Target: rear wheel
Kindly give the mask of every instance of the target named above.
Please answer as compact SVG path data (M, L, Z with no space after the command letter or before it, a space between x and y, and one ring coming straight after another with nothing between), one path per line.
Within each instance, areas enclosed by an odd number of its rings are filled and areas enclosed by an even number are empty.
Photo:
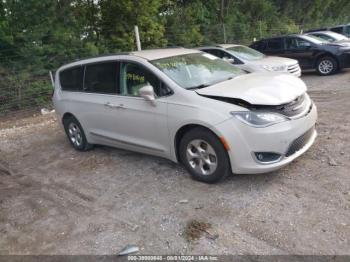
M324 76L330 75L334 73L338 70L338 65L337 61L333 58L329 56L325 56L327 57L323 57L318 60L316 67L317 72L321 75Z
M83 129L78 120L73 116L68 116L63 122L65 131L68 138L70 142L75 149L79 151L86 151L92 148L92 145L88 143Z
M184 135L180 142L179 153L181 161L194 179L208 183L215 183L227 176L230 172L230 165L226 150L219 139L210 131L199 127L191 130Z

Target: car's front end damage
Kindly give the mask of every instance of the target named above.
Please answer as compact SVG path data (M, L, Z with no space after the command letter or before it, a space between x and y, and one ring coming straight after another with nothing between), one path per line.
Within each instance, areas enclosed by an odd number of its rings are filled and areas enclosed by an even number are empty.
M282 75L275 74L272 78L264 74L255 74L255 78L261 79L260 87L250 88L249 80L246 82L248 75L241 77L240 85L245 86L246 91L236 92L234 87L240 78L208 90L199 90L198 93L205 97L234 105L234 108L231 113L231 118L215 126L216 129L225 140L229 146L228 153L230 157L232 173L260 173L269 172L280 168L294 160L309 149L314 142L317 135L315 127L317 119L317 108L308 95L304 83L300 80L288 75ZM279 79L279 82L273 80L274 77ZM228 93L231 88L232 94ZM215 95L215 88L218 92ZM279 88L275 84L279 83ZM233 86L228 89L228 85ZM289 92L286 88L290 88Z

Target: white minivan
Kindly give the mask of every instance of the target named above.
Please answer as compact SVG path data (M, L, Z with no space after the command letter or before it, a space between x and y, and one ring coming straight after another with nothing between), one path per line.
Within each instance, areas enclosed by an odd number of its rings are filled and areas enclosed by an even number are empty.
M195 179L210 183L216 182L231 173L261 173L275 170L287 164L305 152L313 143L316 137L315 125L317 117L316 107L306 92L307 88L302 80L289 74L267 73L254 73L248 74L212 55L195 50L179 48L142 51L104 56L82 60L63 66L57 70L55 77L54 105L70 142L75 149L82 151L89 149L95 144L112 146L163 157L183 164Z

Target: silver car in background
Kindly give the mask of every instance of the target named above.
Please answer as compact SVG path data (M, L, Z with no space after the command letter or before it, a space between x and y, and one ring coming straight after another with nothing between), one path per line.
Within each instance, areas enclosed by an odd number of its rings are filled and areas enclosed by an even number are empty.
M306 86L302 80L289 74L271 73L254 73L248 74L215 56L195 50L180 48L149 50L86 59L63 66L56 71L53 101L56 111L71 144L76 150L83 151L90 149L95 144L107 145L154 155L169 159L175 162L181 162L195 179L210 183L216 182L231 173L260 173L272 171L284 166L305 152L313 143L316 137L315 123L317 118L316 107L308 95Z
M287 58L272 56L267 56L258 51L243 45L227 44L222 44L222 45L203 47L197 48L202 51L209 53L225 60L247 72L264 72L268 71L284 73L289 73L300 78L301 74L301 70L299 64L297 60Z
M344 43L348 45L350 45L350 39L344 35L335 32L329 31L317 31L315 32L305 33L305 35L314 36L330 42L339 43Z

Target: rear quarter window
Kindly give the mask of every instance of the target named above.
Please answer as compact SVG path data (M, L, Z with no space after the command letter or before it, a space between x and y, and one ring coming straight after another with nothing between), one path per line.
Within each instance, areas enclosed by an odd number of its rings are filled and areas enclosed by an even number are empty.
M77 67L73 67L73 68L66 69L60 72L59 76L60 80L61 89L65 91L82 91L83 87L83 69L82 65Z
M203 49L200 51L204 52L214 55L215 55L215 50L213 49Z
M217 57L221 58L230 56L230 55L221 50L217 49L206 49L205 52L209 53Z

